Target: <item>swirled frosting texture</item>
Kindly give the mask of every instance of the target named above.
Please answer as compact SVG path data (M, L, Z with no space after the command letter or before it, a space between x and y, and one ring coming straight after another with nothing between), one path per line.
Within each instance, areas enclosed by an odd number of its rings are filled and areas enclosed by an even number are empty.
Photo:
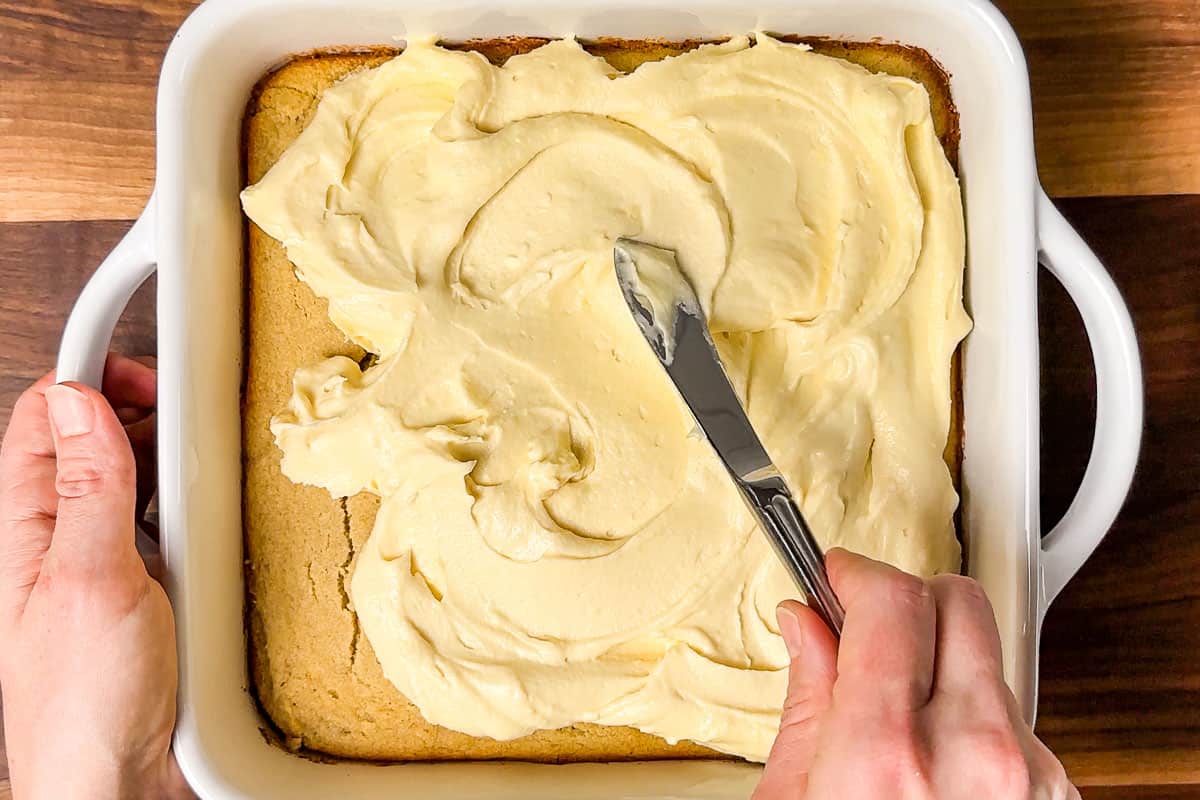
M768 448L794 488L823 546L841 545L925 575L959 567L952 517L957 499L942 456L950 421L951 354L969 326L960 300L965 238L958 186L934 133L924 88L760 36L701 48L622 76L568 39L493 66L479 56L418 43L380 67L352 76L325 93L313 122L242 201L250 219L285 245L301 279L328 301L330 318L355 342L380 357L368 370L341 356L297 371L292 399L272 423L287 477L343 496L369 490L383 499L371 538L356 561L351 588L354 609L387 677L433 722L467 733L503 739L582 721L626 725L762 761L777 730L787 657L774 620L774 606L795 591L629 316L613 277L612 241L624 235L674 249L710 320L722 356Z

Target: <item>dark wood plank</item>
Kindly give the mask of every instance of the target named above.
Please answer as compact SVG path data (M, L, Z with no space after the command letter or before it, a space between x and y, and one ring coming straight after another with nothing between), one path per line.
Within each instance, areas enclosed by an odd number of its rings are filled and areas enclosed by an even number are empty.
M1085 787L1081 789L1083 800L1195 800L1200 797L1200 784L1174 784L1170 785L1123 785L1108 787Z
M1118 521L1097 552L1051 608L1043 634L1041 711L1038 730L1081 783L1200 782L1200 633L1200 428L1200 281L1200 197L1072 200L1060 206L1106 263L1130 305L1140 337L1145 375L1147 413L1142 455L1132 493ZM1087 459L1094 422L1094 377L1080 320L1063 291L1045 274L1041 286L1043 512L1048 526L1060 516L1073 495Z
M1035 131L1040 175L1049 192L1057 196L1139 195L1200 192L1200 5L1194 0L995 0L1020 36L1029 67L1035 114Z
M194 5L194 0L106 0L55 2L48 0L0 0L0 139L0 221L130 218L138 213L153 184L153 108L158 69L173 32ZM1032 78L1039 162L1044 183L1056 195L1112 195L1200 192L1200 11L1193 0L1000 0L1024 41Z
M89 275L130 226L126 221L89 221L68 223L0 223L0 280L5 288L0 294L0 430L6 428L13 404L22 390L53 366L61 330L69 310ZM114 348L129 354L154 354L155 348L154 282L153 278L136 293L114 336Z

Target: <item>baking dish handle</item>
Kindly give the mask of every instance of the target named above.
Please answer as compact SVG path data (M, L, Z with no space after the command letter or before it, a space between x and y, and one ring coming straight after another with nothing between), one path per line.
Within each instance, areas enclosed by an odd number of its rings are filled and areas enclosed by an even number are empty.
M100 265L84 287L69 316L64 328L57 361L56 377L58 381L75 381L100 389L105 362L114 328L133 293L156 270L155 235L155 197L153 192L143 212L126 234Z
M1143 424L1143 392L1141 367L1135 334L1130 314L1116 287L1100 261L1039 186L1037 193L1037 223L1039 260L1063 285L1080 312L1092 350L1095 366L1097 399L1095 430L1089 461L1079 488L1064 516L1043 540L1041 559L1041 607L1042 613L1093 552L1117 516L1127 494L1135 471Z

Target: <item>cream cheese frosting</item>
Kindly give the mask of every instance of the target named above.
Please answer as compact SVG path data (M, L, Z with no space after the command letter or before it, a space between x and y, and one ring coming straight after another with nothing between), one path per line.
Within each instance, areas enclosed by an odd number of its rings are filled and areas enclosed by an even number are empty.
M300 278L329 303L329 316L348 338L379 357L368 370L341 356L297 370L291 401L271 423L288 478L343 496L372 491L383 499L370 539L357 556L350 591L356 615L387 677L432 722L470 734L505 739L580 722L623 725L762 761L775 737L785 690L787 656L776 626L774 606L797 593L622 302L613 271L612 246L622 236L673 249L707 316L723 360L763 441L788 480L822 546L844 546L922 575L958 569L960 555L952 520L957 498L943 456L951 420L951 355L970 325L961 302L965 233L958 184L935 135L924 88L760 35L708 46L621 75L571 40L555 41L496 68L480 56L416 41L394 60L349 77L325 92L312 122L265 177L241 195L248 217L285 246Z

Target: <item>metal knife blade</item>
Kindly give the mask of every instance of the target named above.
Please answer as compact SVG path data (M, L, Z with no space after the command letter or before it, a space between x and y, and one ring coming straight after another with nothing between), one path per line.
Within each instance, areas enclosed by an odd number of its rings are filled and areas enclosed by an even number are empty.
M768 536L778 554L813 608L823 617L835 634L840 634L844 613L826 576L823 555L790 492L754 430L724 370L709 333L706 317L692 288L677 266L674 252L629 239L618 239L614 247L614 264L622 294L638 326Z

